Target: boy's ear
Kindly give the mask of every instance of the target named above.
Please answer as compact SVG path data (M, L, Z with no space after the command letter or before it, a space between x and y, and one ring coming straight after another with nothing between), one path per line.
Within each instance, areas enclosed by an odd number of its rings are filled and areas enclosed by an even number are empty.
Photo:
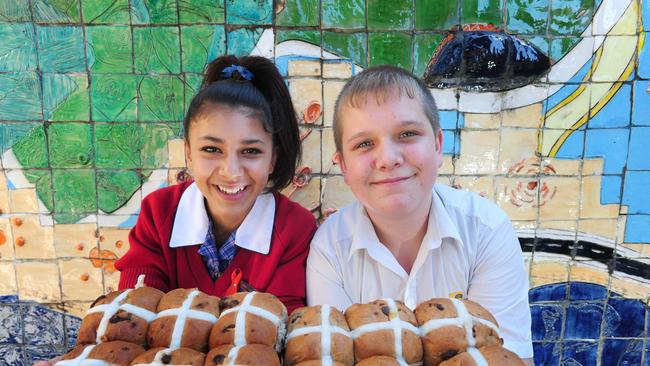
M347 170L341 152L337 151L333 156L332 158L332 162L339 165L342 172L345 173Z

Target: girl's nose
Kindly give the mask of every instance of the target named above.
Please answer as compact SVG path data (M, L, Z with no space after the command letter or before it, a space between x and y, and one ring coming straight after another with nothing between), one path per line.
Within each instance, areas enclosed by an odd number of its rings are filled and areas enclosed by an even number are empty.
M223 173L230 177L237 177L242 175L243 170L241 162L238 156L234 155L229 155L231 156L226 157L223 168Z

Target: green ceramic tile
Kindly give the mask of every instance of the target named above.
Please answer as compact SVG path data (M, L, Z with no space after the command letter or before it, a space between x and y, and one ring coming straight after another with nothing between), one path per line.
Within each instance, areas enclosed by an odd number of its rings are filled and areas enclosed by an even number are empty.
M582 33L591 22L592 16L593 0L567 0L560 2L555 1L551 3L551 17L550 30L552 34L567 36L572 35L576 36Z
M48 72L86 72L86 63L83 39L83 31L81 27L67 26L37 26L39 63L41 71Z
M289 1L285 1L280 13L276 15L275 25L283 26L319 26L319 0L291 0Z
M37 54L34 30L31 24L23 23L0 23L0 38L3 42L0 42L0 72L36 70L37 64Z
M136 171L130 170L121 170L117 171L107 170L97 170L97 204L99 209L107 213L111 213L115 211L126 204L135 192L140 188L142 181L140 174Z
M88 123L75 123L62 122L50 124L47 130L48 142L50 158L50 163L53 168L89 168L93 166L94 158L92 141L92 126Z
M279 43L289 40L296 40L303 41L317 45L321 45L321 35L320 31L316 30L276 30L276 42Z
M86 36L88 40L89 68L92 73L128 73L133 72L131 31L129 27L121 26L99 26L95 27L86 27Z
M129 0L84 0L82 3L82 10L84 23L91 24L129 24L130 20L129 11Z
M27 135L36 127L42 127L42 122L0 122L0 151L4 152L10 148L18 141L24 140Z
M423 33L414 35L414 43L413 54L414 62L412 71L416 76L421 77L423 76L425 69L431 58L441 42L445 38L445 34L433 33Z
M164 165L168 159L168 150L167 145L170 138L179 136L180 123L168 124L156 123L158 124L142 124L142 139L141 160L143 169L157 169Z
M132 24L178 24L178 17L177 0L131 0L131 6Z
M179 0L178 4L180 23L185 24L216 23L224 23L225 16L223 0Z
M53 121L89 121L89 101L88 80L86 74L48 74L44 73L42 76L43 94L43 104L44 118Z
M461 17L462 24L472 24L476 23L485 24L491 24L499 28L502 27L503 20L501 0L461 0L461 6L462 10Z
M549 0L511 0L506 2L507 27L507 31L511 33L522 34L545 34L547 29L549 10Z
M203 79L203 76L199 74L185 74L185 80L183 86L184 86L185 102L184 111L187 111L192 99L199 89Z
M23 171L24 175L29 182L35 185L37 194L41 202L45 205L47 209L51 211L53 208L53 195L52 176L50 170L36 170L28 169Z
M46 138L45 132L42 124L35 124L35 126L23 137L18 140L12 147L13 152L21 166L24 168L48 168L49 157L47 149Z
M366 24L365 19L365 0L331 0L322 2L322 26L325 28L330 28L349 29L364 28Z
M387 29L391 30L404 29L411 29L413 26L413 0L367 0L368 28L371 29Z
M556 38L551 40L550 49L550 56L552 60L558 61L566 55L570 49L571 49L582 39L578 37L567 37L565 38Z
M401 67L410 71L412 66L411 58L412 52L412 38L409 34L393 32L384 32L380 33L369 33L369 42L370 65L374 65L389 64Z
M253 24L258 25L271 24L273 16L273 0L226 0L226 23L231 24Z
M98 123L94 124L95 153L96 167L101 168L135 169L140 167L140 153L141 139L140 134L141 128L139 124L134 123Z
M183 101L184 99L183 80L176 76L144 76L139 79L138 86L138 121L151 122L164 121L162 122L183 120L184 114Z
M97 207L97 201L95 175L94 170L86 169L53 169L52 174L55 220L60 223L73 223L90 214L96 213Z
M136 76L125 74L100 74L98 75L91 75L92 118L94 121L115 122L128 122L136 120L136 101L137 89Z
M18 120L22 121L29 120L40 120L43 118L42 111L41 86L37 73L33 72L20 72L14 73L0 74L0 106L0 120Z
M180 44L178 27L147 27L145 28L135 28L133 32L134 42L134 55L135 69L137 73L180 73Z
M182 64L183 72L203 72L205 65L218 56L224 54L226 49L225 40L225 31L223 26L219 25L197 25L193 26L182 26L181 29Z
M328 32L323 32L323 49L343 57L351 59L357 64L364 67L367 65L366 55L367 55L367 33L350 33Z
M4 0L0 0L0 22L23 21L29 21L31 18L29 6L30 5L28 1Z
M458 3L455 1L423 0L416 0L415 17L415 24L417 29L448 30L460 23Z
M34 18L37 22L50 23L75 23L80 21L80 8L78 0L37 0L33 2L33 8ZM16 2L24 2L20 0Z
M227 53L239 56L244 56L250 54L250 53L259 40L264 30L263 28L238 28L227 33Z

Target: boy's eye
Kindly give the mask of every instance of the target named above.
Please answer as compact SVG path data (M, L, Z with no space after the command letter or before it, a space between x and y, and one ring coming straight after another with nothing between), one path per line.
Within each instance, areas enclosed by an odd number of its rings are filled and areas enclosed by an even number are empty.
M404 138L405 137L410 137L418 135L419 134L415 131L403 131L405 132L400 133L400 137Z
M365 140L367 141L362 141L362 142L355 145L354 147L355 151L357 149L362 149L367 148L371 146L373 146L372 145L371 141Z

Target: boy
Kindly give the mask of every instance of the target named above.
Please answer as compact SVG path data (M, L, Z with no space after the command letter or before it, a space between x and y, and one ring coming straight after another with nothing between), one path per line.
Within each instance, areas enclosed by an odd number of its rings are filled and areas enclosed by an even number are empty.
M333 127L338 159L345 181L358 199L328 218L318 230L312 242L307 264L307 292L309 306L327 303L343 310L354 303L365 303L382 298L399 299L412 309L433 297L461 297L473 300L490 310L500 324L504 345L532 365L531 318L528 302L528 278L516 234L506 214L495 205L477 195L435 183L442 160L443 137L434 100L425 85L411 74L397 67L381 66L364 70L345 85L336 103Z

